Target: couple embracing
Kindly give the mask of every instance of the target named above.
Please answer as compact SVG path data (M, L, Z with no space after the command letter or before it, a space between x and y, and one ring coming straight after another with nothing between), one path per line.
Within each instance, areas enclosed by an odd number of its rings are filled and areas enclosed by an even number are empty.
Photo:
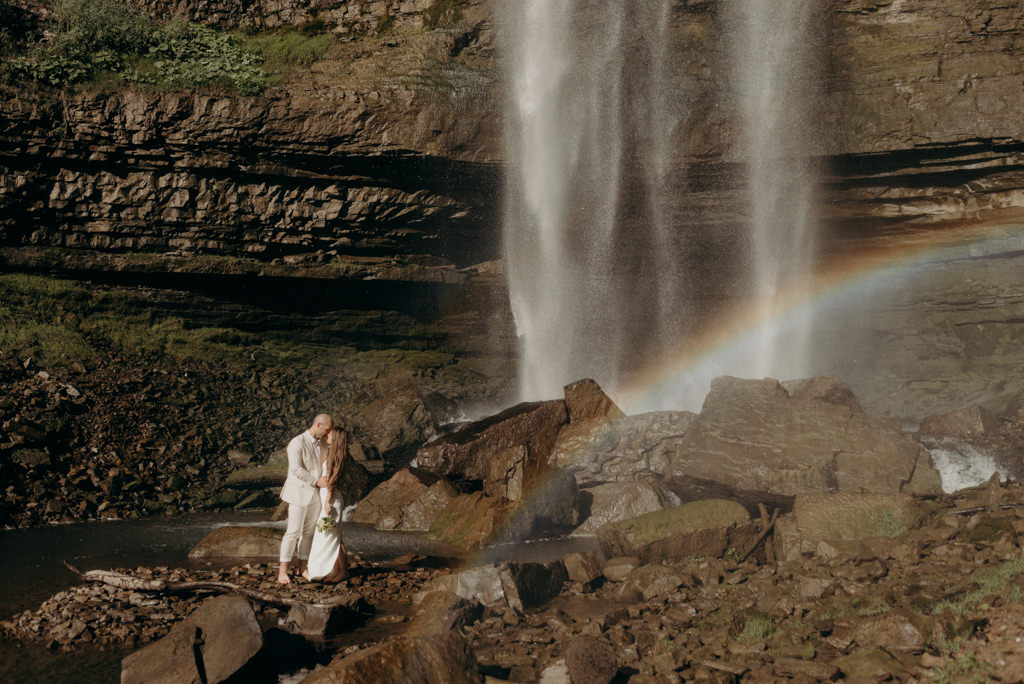
M281 584L290 584L289 565L297 548L301 575L307 579L333 583L348 578L348 566L346 550L341 537L342 498L339 489L339 479L348 445L348 432L334 426L332 418L326 414L319 414L308 430L292 439L287 448L288 460L288 474L280 496L288 505L288 521L280 552L280 567L277 581Z

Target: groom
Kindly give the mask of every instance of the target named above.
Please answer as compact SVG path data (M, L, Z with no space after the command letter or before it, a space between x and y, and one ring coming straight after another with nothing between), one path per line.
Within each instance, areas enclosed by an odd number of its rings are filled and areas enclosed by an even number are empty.
M310 428L292 439L287 447L288 463L288 474L280 496L288 505L288 520L280 551L280 567L277 581L281 584L290 584L288 569L297 545L300 572L305 570L321 506L318 488L326 486L328 481L321 474L321 449L327 450L326 437L334 425L330 415L322 414L316 416Z

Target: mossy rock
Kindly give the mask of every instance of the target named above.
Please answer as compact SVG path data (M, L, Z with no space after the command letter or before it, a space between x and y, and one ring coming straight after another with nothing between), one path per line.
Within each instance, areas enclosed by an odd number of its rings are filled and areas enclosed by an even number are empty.
M597 531L598 541L607 557L636 556L645 562L682 559L697 556L720 556L730 547L746 546L734 531L743 526L742 537L749 536L746 527L751 517L739 502L722 499L710 499L691 503L600 526Z

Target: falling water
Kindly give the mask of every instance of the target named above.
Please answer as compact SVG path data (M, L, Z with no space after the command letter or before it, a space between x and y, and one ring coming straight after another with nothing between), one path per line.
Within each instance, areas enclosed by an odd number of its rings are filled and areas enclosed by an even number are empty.
M521 0L501 4L498 17L504 29L511 90L508 141L510 171L504 236L512 308L521 344L520 388L524 399L557 397L566 382L593 376L606 387L613 387L630 364L668 346L678 317L678 280L673 260L665 203L669 141L678 106L666 97L665 77L669 0Z
M728 19L732 29L733 87L743 132L740 153L746 160L751 276L756 317L765 322L759 331L758 351L744 374L785 378L802 376L808 372L810 317L807 313L789 319L785 330L773 326L773 314L787 291L809 288L814 256L815 221L813 200L814 178L810 162L812 104L808 92L813 66L818 63L812 26L814 0L730 0Z
M595 378L612 394L631 381L631 372L668 354L693 332L711 297L726 301L742 290L756 320L775 321L772 311L789 289L807 287L813 252L813 179L808 160L808 99L804 93L815 57L808 38L812 0L728 0L720 5L726 52L734 68L722 68L722 92L731 93L740 127L735 152L747 165L739 186L746 189L744 239L738 250L748 255L749 270L738 289L713 280L719 273L702 263L703 277L686 273L695 263L687 255L693 232L706 229L672 215L672 193L685 192L681 169L687 151L672 134L685 113L685 75L667 73L667 64L680 63L670 39L671 0L516 0L499 8L510 87L507 143L510 166L504 236L512 308L520 341L520 387L524 400L557 396L565 383L584 377ZM764 324L752 352L712 371L716 374L792 377L805 373L808 317L788 318L784 329ZM676 406L631 406L635 409L692 407L704 394L712 376L696 375L679 388ZM689 291L698 280L703 294Z

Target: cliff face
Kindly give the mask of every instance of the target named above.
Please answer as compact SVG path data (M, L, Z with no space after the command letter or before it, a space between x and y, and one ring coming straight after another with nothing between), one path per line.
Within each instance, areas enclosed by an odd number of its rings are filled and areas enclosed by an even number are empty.
M80 89L63 95L7 90L0 108L0 257L8 266L82 275L109 273L219 274L386 283L407 294L424 285L453 289L448 299L471 309L492 307L498 287L503 163L502 94L490 8L485 1L415 0L370 3L290 0L179 1L173 4L135 1L159 16L180 15L222 26L272 27L316 23L345 37L338 52L255 99L220 93ZM821 206L829 232L825 251L880 237L901 239L919 230L990 219L1013 222L1024 212L1024 87L1024 5L1021 1L982 0L967 7L949 0L823 0L816 8L820 72L808 86L818 113L808 132L825 173ZM692 234L702 232L710 254L725 253L743 218L736 108L727 87L729 30L720 1L680 0L674 5L674 83L685 110L677 132L678 224ZM510 340L511 320L503 307L505 339Z

